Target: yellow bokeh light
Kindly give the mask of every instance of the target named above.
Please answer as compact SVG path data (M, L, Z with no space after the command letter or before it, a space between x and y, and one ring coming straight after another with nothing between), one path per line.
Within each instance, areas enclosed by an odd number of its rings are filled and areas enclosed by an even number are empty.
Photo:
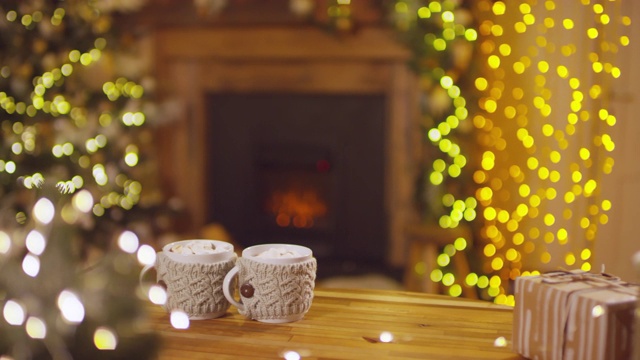
M501 286L502 281L500 277L496 275L495 275L491 277L489 281L489 286L493 288L497 288Z
M471 273L467 275L465 279L465 283L469 286L474 286L478 284L479 277L478 276L476 273Z
M500 1L497 1L493 3L492 10L495 15L504 15L506 10L506 6L504 2Z
M546 251L542 253L540 257L540 261L545 264L549 263L551 260L551 254L548 252Z
M504 263L502 259L498 257L497 257L492 260L491 265L492 269L496 271L501 270L504 265Z
M452 286L455 281L455 276L451 273L447 273L443 275L442 282L445 286Z
M495 55L491 55L488 59L488 64L492 69L496 69L500 67L501 62L499 57Z
M574 25L573 20L567 18L562 21L563 25L564 28L568 30L573 29Z
M457 238L454 242L454 246L457 251L464 251L467 246L467 242L464 238L460 237L461 238Z
M568 266L572 266L575 264L576 260L575 256L574 254L570 252L565 257L565 262Z
M460 285L456 284L455 284L451 286L449 290L449 295L453 297L459 297L462 293L462 288Z
M430 277L430 279L434 282L439 282L441 281L443 277L443 273L441 269L435 269L431 272Z
M31 338L36 339L43 339L46 337L47 331L46 323L41 319L37 317L29 317L26 322L25 327L27 333Z
M495 245L494 245L490 243L490 244L485 245L484 250L484 254L486 257L490 257L494 256L496 252L496 248Z
M450 262L450 257L446 254L443 253L438 256L436 262L437 262L439 266L443 267L447 266Z
M98 350L112 350L116 349L117 345L117 337L114 331L108 328L104 327L98 327L94 333L94 344Z

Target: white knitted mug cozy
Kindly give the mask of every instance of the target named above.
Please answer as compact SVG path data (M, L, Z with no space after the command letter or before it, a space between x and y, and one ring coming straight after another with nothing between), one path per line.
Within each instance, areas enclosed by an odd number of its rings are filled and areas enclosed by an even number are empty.
M316 275L317 263L315 258L311 258L305 261L291 264L269 264L241 257L236 261L239 266L239 285L241 300L244 309L237 310L243 315L252 319L268 320L277 319L294 315L305 314L311 306Z
M157 257L157 281L165 284L167 288L167 300L165 304L165 310L170 311L177 309L184 311L190 317L196 318L208 314L226 311L230 306L223 293L222 286L224 278L228 271L234 267L237 256L216 263L186 263L174 261L160 251Z

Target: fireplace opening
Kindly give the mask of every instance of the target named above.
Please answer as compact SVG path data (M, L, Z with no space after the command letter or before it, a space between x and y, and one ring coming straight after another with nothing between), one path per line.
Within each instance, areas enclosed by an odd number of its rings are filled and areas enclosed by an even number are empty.
M257 215L259 238L264 239L260 242L282 242L310 245L318 256L331 256L333 242L336 230L335 188L333 176L331 155L329 149L302 143L272 143L258 145L253 155L257 186L257 197L260 210Z
M265 243L292 243L310 247L319 261L318 277L383 268L388 247L387 220L384 204L385 185L384 128L386 109L385 96L380 94L251 93L212 93L207 95L207 221L222 224L242 247Z

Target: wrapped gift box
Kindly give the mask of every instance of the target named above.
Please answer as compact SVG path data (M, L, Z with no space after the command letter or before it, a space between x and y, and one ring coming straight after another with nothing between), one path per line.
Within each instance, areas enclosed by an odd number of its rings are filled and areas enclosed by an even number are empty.
M622 281L618 278L605 274L596 274L579 271L568 272L564 271L534 276L518 277L515 283L515 301L513 331L513 350L527 358L558 360L586 360L631 359L633 352L634 315L637 303L639 287Z

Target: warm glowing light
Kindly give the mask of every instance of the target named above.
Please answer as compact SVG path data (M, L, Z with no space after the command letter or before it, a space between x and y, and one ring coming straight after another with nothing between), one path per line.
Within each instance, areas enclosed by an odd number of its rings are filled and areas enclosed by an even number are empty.
M285 353L284 351L283 358L286 360L299 360L301 359L301 355L298 352L294 351L286 351Z
M63 290L59 295L57 299L57 304L62 314L63 318L67 321L71 323L79 323L83 320L85 315L85 311L84 306L76 294L68 290Z
M317 190L313 188L291 188L291 189L280 191L274 191L265 204L265 209L275 217L276 224L282 227L292 226L298 228L309 228L313 227L317 219L326 215L327 211L327 205Z
M138 162L138 155L135 153L127 153L125 156L124 160L127 165L131 167L136 166Z
M458 297L462 295L462 287L458 284L453 284L449 289L449 295L453 297Z
M25 320L25 315L26 315L24 307L19 303L13 300L8 300L5 304L3 311L3 315L6 322L11 325L15 326L22 325Z
M494 341L494 346L497 347L507 347L508 344L506 338L501 336L501 337L496 338Z
M44 236L40 232L36 230L31 230L28 234L25 240L26 248L32 253L36 255L41 255L46 247L46 241Z
M160 305L164 305L166 302L167 298L167 294L165 289L161 286L157 285L154 285L149 288L148 296L150 301L155 304Z
M592 316L595 318L597 318L605 314L605 307L604 309L601 305L597 305L592 308Z
M94 203L93 197L88 190L82 190L73 196L73 206L78 210L84 213L88 213L92 210Z
M55 209L53 203L49 199L45 198L41 198L35 203L33 211L34 217L40 222L44 224L49 224L52 220L55 214Z
M102 350L112 350L116 349L117 345L117 337L114 331L106 327L98 327L94 333L93 340L95 345L97 349Z
M149 245L145 244L139 247L137 251L137 258L140 264L145 265L152 265L155 263L156 259L156 252L154 248Z
M190 321L188 316L185 312L178 310L173 310L170 315L170 322L173 327L177 329L188 329L190 325Z
M118 237L118 245L120 249L126 252L131 254L135 253L138 249L139 244L139 240L136 234L130 231L125 231Z
M387 331L385 331L381 333L379 337L380 341L380 342L387 343L391 342L395 339L394 338L393 334Z
M38 257L32 254L27 254L23 259L22 264L22 268L25 273L26 274L32 277L36 277L38 274L40 270L40 261Z
M11 248L11 239L8 234L2 231L0 231L0 254L7 254Z
M29 317L26 322L25 329L27 333L31 338L36 339L45 339L47 332L47 328L45 322L41 319L37 317Z
M437 262L439 266L444 267L448 265L450 261L450 257L446 254L440 254L437 258Z

